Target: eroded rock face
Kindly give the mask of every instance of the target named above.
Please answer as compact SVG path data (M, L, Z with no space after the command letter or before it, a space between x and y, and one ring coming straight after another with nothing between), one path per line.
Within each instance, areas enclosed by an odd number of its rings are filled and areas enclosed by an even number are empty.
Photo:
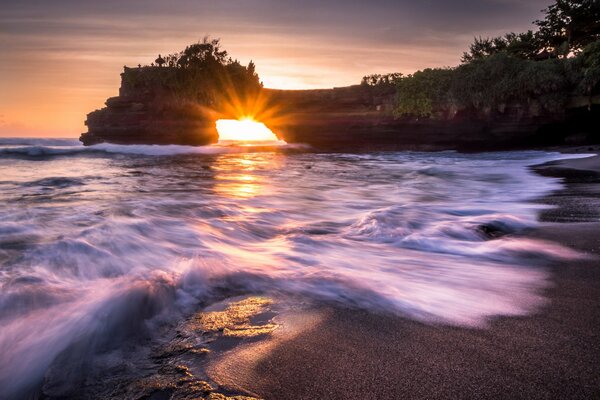
M218 135L213 117L208 116L198 107L192 104L177 102L171 99L152 96L121 96L107 99L106 107L88 114L86 122L89 131L81 135L80 139L84 145L91 145L104 142L123 144L169 144L192 145L205 145L218 142Z
M546 146L568 144L576 133L577 144L596 143L600 141L600 137L595 128L600 122L600 100L590 106L569 108L562 113L545 113L517 104L506 104L499 110L476 111L472 110L448 110L432 119L396 118L393 114L395 91L393 87L387 92L368 86L358 85L349 87L324 90L308 90L298 91L265 89L270 100L280 111L277 125L268 125L287 143L306 143L321 149L358 150L451 150L474 151L523 149Z
M284 90L264 89L259 93L262 121L280 138L289 143L303 143L322 150L457 150L470 151L522 149L565 144L587 144L600 142L600 135L595 128L600 122L600 99L588 100L583 107L572 101L573 106L562 113L543 113L535 107L507 103L497 110L486 110L482 112L449 110L433 119L395 118L392 112L396 88L356 85L340 88L317 90ZM216 143L219 139L215 121L220 118L236 118L227 107L216 105L206 107L168 95L160 86L133 86L127 79L122 79L120 95L107 100L106 107L88 114L86 124L89 130L79 138L86 146L104 142L123 144L160 144L205 145ZM136 70L126 69L122 76L133 73L143 75L143 69Z

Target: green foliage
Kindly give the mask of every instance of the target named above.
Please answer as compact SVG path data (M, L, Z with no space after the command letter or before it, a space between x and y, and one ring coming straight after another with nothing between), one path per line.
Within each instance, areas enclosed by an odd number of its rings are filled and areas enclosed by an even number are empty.
M456 69L452 81L451 90L458 103L464 108L472 108L479 109L490 108L496 105L506 103L515 93L519 89L519 85L515 83L515 78L524 65L526 61L508 56L504 53L499 53L488 57L476 60L470 63L462 65Z
M449 104L451 100L449 90L453 73L452 69L426 69L400 79L397 84L396 106L395 115L400 116L429 117Z
M568 78L566 68L567 62L555 59L549 59L544 61L532 62L526 62L523 68L516 77L516 83L521 87L512 100L524 104L535 101L541 106L542 110L555 113L561 112L565 109L565 105L569 98L573 89L571 83Z
M464 64L499 53L505 53L509 55L525 59L539 60L558 57L566 58L573 53L577 54L586 46L600 38L600 0L557 0L545 10L545 18L534 22L539 29L535 32L530 30L524 33L509 33L499 37L489 38L475 38L468 51L464 53L461 59Z
M535 107L541 112L554 113L564 111L566 104L573 95L592 95L600 91L600 40L587 46L579 56L569 59L549 59L538 61L528 60L500 53L476 60L451 69L427 69L405 77L398 81L395 114L400 117L412 117L416 118L448 116L451 111L471 110L477 113L502 112L507 105L520 105L526 109Z
M532 101L538 101L544 110L555 111L560 110L569 94L569 88L564 69L564 63L554 59L539 61L526 60L510 56L504 53L501 53L457 67L450 91L462 108L485 109L498 109L509 103L527 104Z
M547 112L562 112L572 95L590 96L600 91L600 0L557 0L545 10L545 19L535 22L540 30L521 33L510 33L494 38L476 38L462 58L462 65L452 69L427 69L397 80L397 92L395 114L401 117L440 117L459 110L470 110L476 113L498 111L502 112L507 105L519 105L526 109ZM376 78L364 77L363 83L377 82Z
M583 51L580 57L578 57L581 61L581 79L578 84L578 92L585 95L591 95L600 91L600 40L588 45Z

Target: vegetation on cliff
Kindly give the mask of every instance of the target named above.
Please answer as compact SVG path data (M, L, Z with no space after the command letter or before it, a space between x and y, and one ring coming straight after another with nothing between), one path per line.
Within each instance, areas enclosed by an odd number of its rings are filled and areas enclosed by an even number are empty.
M530 115L563 112L571 96L591 96L600 92L600 0L558 0L545 10L545 18L535 22L539 30L522 33L511 33L495 38L476 38L462 58L462 64L453 68L426 69L407 76L396 74L366 76L361 83L375 87L395 85L396 93L395 115L399 117L426 118L447 118L465 110L477 114L488 114L494 111L504 112L507 106L516 106Z
M123 75L123 85L132 92L141 93L149 91L162 96L171 96L176 99L186 101L192 101L202 105L214 106L228 95L232 96L243 97L255 92L262 87L252 61L246 66L228 56L227 52L221 48L219 40L204 38L203 41L187 46L183 51L167 55L163 58L160 54L153 65L134 68L125 68Z

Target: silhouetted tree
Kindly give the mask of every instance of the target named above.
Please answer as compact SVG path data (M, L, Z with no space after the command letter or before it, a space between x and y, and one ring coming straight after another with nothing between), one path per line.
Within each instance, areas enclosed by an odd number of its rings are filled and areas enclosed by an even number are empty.
M462 65L449 69L426 69L400 79L397 85L395 115L400 117L433 118L451 115L455 112L483 113L502 112L508 105L535 113L540 112L557 113L564 112L568 101L574 96L589 96L591 108L592 97L600 93L600 0L555 0L554 4L545 9L545 19L533 22L539 27L538 31L528 31L524 33L509 33L502 36L490 38L477 37L462 57ZM362 79L364 84L376 84L381 80L380 76L368 76Z
M165 59L169 67L173 67L177 66L178 56L177 54L169 54Z
M558 56L566 57L572 52L579 52L587 45L599 39L600 39L600 0L557 0L554 4L543 10L546 14L544 19L534 22L539 28L539 36L543 44L547 50Z
M227 55L227 51L221 50L219 38L210 40L207 36L202 41L186 47L184 51L180 53L176 64L182 68L200 68L205 66L217 64L224 65L228 60Z
M469 51L465 52L461 58L462 63L467 63L479 59L503 52L516 57L526 59L538 59L541 52L542 43L537 34L530 30L524 33L509 33L499 37L491 38L475 38L474 42L469 46Z
M372 86L385 85L395 85L402 77L402 73L389 73L387 74L375 74L364 76L362 79L361 84L366 85Z
M570 54L579 52L588 44L600 39L600 0L556 0L554 4L545 9L545 19L533 22L539 27L538 31L528 31L524 33L509 33L499 37L489 38L477 37L469 47L468 51L462 54L461 62L466 63L496 54L503 53L523 59L540 60L556 57L566 58Z
M247 72L247 73L250 77L254 77L257 76L255 63L251 60L246 68Z
M216 102L231 98L238 100L243 100L252 96L261 86L254 63L250 62L247 67L228 57L227 52L221 49L219 40L206 37L202 41L188 46L181 52L169 54L163 58L160 54L151 66L157 65L160 67L166 65L172 68L160 68L147 70L143 73L127 71L124 78L131 87L146 88L157 90L164 96L173 95L177 99L183 101L191 101L205 105L214 106Z

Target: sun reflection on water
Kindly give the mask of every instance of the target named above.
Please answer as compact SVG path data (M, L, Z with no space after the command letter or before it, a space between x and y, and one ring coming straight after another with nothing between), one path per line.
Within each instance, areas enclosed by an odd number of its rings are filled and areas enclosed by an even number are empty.
M247 154L225 155L218 158L214 166L216 183L214 189L217 194L229 198L248 199L268 192L268 188L263 174L269 169L275 169L279 168L279 157L273 153L249 153Z

